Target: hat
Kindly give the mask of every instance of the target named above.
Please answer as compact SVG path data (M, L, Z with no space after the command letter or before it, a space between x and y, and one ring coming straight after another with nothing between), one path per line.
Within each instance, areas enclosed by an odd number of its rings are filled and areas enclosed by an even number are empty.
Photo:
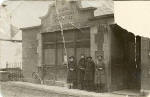
M70 56L69 59L74 58L74 56Z
M93 57L89 56L86 58L89 59L89 58L92 59L92 58Z

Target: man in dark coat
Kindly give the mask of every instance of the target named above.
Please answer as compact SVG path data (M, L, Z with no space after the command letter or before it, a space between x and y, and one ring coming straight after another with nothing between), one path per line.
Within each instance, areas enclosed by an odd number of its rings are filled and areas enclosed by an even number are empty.
M93 60L92 61L92 57L87 57L87 59L85 71L85 78L84 76L86 90L91 91L94 89L94 78L95 68L95 64Z
M81 57L78 63L78 68L77 66L78 70L77 76L78 84L78 88L80 89L84 89L84 78L86 65L86 59L84 55L81 55Z
M105 80L106 82L105 73L105 65L103 60L103 56L101 55L97 56L97 57L95 69L95 82L96 88L96 92L104 92L105 90Z
M77 67L75 59L72 55L71 57L69 57L68 65L68 69L67 82L69 84L69 88L75 88L76 86L77 78L77 74L76 76L77 72L76 67Z

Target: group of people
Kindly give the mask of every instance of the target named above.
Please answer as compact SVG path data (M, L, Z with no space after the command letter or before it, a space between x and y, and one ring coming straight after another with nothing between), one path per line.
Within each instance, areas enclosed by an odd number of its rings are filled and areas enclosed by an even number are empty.
M105 85L106 87L105 83L106 79L105 81L105 67L103 59L103 55L102 57L101 55L97 57L96 61L93 61L92 57L91 56L87 57L86 57L83 55L81 55L81 57L79 61L80 62L76 62L76 60L74 56L69 57L68 64L68 72L67 81L69 88L73 88L78 89L90 91L100 92L104 92L105 90Z

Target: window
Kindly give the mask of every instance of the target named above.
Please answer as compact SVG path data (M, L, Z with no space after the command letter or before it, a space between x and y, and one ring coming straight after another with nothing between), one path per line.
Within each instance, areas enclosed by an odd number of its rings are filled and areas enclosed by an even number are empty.
M90 30L86 28L87 29L82 29L82 32L78 30L70 30L64 31L64 35L65 41L67 52L68 57L70 56L74 56L79 59L76 60L79 60L81 54L86 54L84 55L89 56L90 54ZM53 32L51 33L47 33L43 34L43 42L44 58L44 63L47 65L52 65L56 64L58 65L62 65L64 58L63 60L64 56L64 45L62 39L61 32ZM75 53L76 51L76 55Z
M44 52L44 61L45 65L55 65L55 57L56 53L55 55L55 49L45 49Z

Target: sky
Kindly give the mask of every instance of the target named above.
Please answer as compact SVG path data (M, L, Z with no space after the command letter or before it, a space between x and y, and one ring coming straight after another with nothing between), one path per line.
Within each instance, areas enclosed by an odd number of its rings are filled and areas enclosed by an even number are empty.
M0 3L4 2L2 1L4 0L0 0Z
M140 35L146 37L150 37L150 1L115 1L114 4L115 22L118 24L122 27L133 33L137 34L135 35Z

